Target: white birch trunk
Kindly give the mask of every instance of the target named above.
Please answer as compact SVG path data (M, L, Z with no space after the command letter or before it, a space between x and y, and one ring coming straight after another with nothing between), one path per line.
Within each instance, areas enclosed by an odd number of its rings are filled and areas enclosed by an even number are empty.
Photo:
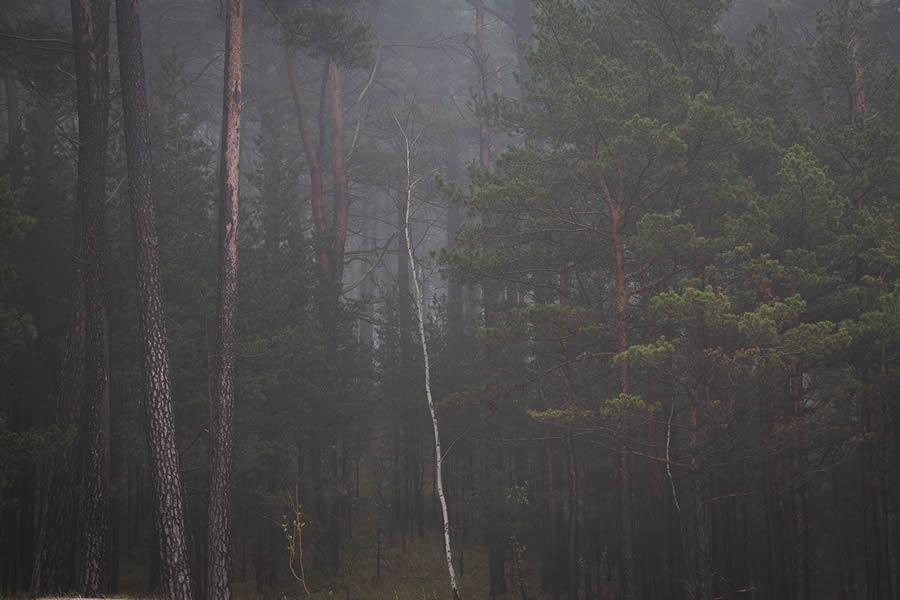
M412 200L412 192L414 185L419 181L413 179L411 166L410 149L411 144L407 133L395 118L396 123L403 137L404 143L407 177L407 190L405 218L403 233L405 237L411 274L414 287L414 298L417 316L420 340L423 352L426 396L433 426L436 463L436 487L442 510L444 542L446 558L453 600L461 600L452 559L449 519L447 505L443 489L442 476L442 466L443 458L440 441L438 418L436 413L431 390L429 357L425 332L425 315L423 305L423 299L418 278L409 231L409 216Z

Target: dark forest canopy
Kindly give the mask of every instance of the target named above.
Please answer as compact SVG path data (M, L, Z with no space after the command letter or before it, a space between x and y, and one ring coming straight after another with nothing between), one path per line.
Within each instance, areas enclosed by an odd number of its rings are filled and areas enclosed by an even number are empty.
M900 596L900 9L897 0L585 0L142 0L5 1L0 12L0 69L3 79L0 167L0 597L38 597L60 593L178 598L397 598L889 600Z

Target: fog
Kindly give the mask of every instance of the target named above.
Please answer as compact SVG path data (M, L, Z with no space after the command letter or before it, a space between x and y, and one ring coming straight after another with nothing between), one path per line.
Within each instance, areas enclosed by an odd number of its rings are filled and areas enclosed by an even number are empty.
M0 10L0 65L4 84L0 152L0 597L229 598L703 600L894 599L900 592L900 195L900 7L896 0L585 0L70 0L6 0Z

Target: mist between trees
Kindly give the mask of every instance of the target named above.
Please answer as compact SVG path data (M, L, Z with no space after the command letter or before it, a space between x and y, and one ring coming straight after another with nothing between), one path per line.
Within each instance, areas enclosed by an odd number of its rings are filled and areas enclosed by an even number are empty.
M68 595L203 598L758 600L890 600L900 595L900 10L898 1L612 0L143 0L5 1L0 12L0 64L4 84L0 205L0 597Z

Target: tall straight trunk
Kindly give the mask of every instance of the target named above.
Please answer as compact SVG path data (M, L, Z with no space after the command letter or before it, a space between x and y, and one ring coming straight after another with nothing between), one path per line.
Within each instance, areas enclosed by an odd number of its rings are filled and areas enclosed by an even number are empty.
M761 439L762 447L772 449L763 461L763 491L767 546L766 553L767 561L760 567L765 567L767 584L765 590L772 599L787 597L789 581L785 570L787 558L784 549L783 517L780 508L782 504L779 488L781 481L780 457L775 452L777 447L776 434L779 420L776 413L775 403L766 379L771 373L761 368L756 380L759 392L761 421Z
M445 558L446 559L452 600L461 600L452 559L450 532L450 524L445 493L444 495L442 469L444 458L441 447L438 417L432 395L430 375L430 366L428 348L425 330L425 317L422 294L415 268L415 263L410 241L408 217L412 199L413 188L415 184L412 173L411 158L411 146L408 133L397 123L404 140L406 173L407 177L405 219L403 229L413 286L413 294L416 311L419 337L423 354L424 370L424 385L429 412L432 420L435 451L435 474L437 491L442 511Z
M326 229L324 184L319 152L313 142L309 121L297 75L293 50L285 45L285 64L297 118L297 125L307 164L310 180L310 202L313 225L315 229L316 260L321 272L327 276L330 272L330 253L325 238ZM313 428L309 440L310 470L310 483L312 487L314 512L317 515L324 515L326 510L323 487L321 480L321 433L318 428ZM317 306L326 338L326 354L331 355L331 349L336 346L331 337L330 292L327 290L319 295ZM314 402L312 408L312 418L314 422L321 422L321 406L319 402Z
M396 474L396 483L395 495L396 515L405 544L405 536L407 521L410 517L408 488L409 470L409 446L413 428L411 422L409 400L407 392L409 362L409 336L408 319L410 315L409 249L406 235L400 235L398 239L397 268L397 284L398 360L396 376L397 384L396 404L394 421ZM406 199L403 198L398 207L398 230L404 233L408 222L408 210ZM400 451L401 447L407 468L400 470Z
M228 0L226 7L226 41L222 121L219 218L219 259L217 289L216 355L214 389L210 428L210 473L207 548L207 578L208 598L218 600L231 598L231 537L232 527L231 484L233 453L233 433L235 330L237 299L239 156L240 150L242 71L241 67L243 10L242 0Z
M75 582L75 567L78 513L78 489L80 485L83 450L83 433L80 428L84 397L85 316L83 250L80 213L76 209L74 221L72 276L70 287L70 314L56 395L56 422L61 431L70 431L74 433L72 440L53 455L47 464L42 485L38 528L29 592L32 597L71 591Z
M622 598L626 600L638 600L639 596L637 592L637 576L634 555L634 532L631 501L631 480L629 458L630 451L623 434L618 444L616 470L617 484L617 500L620 524L619 533L619 567L620 580L618 584L622 586Z
M568 426L565 433L568 464L569 488L568 541L567 555L568 597L572 599L577 598L578 580L577 535L577 471L572 427ZM561 341L562 374L564 385L565 403L566 409L574 415L576 405L569 358L569 341L567 336L562 336ZM568 306L568 264L565 259L561 259L559 269L559 302L561 306Z
M77 93L77 107L79 131L77 200L81 218L81 245L84 274L85 324L84 373L84 404L82 418L85 447L81 526L81 589L87 596L106 592L110 588L109 479L110 462L109 429L108 335L104 299L105 261L105 188L109 95L108 51L109 29L109 0L71 0Z
M484 11L483 0L474 0L476 21L476 54L475 59L479 77L478 94L479 101L483 103L487 101L487 54L485 49L484 32ZM489 149L489 133L487 115L481 114L479 118L479 150L480 166L484 169L488 169L490 164Z
M344 137L345 133L340 72L336 60L331 58L326 66L325 93L319 97L323 108L326 101L332 118L331 139L333 187L333 209L330 233L333 237L330 247L326 249L328 258L325 273L326 286L320 299L320 313L326 337L325 349L327 364L337 365L338 329L338 317L344 266L344 256L349 218L349 192L345 164ZM334 432L327 432L329 438L318 448L323 454L320 463L327 466L327 484L320 483L316 488L319 517L326 522L326 533L322 541L322 555L328 568L336 572L339 567L340 552L339 512L335 500L324 498L325 486L337 488L337 463L336 450L338 443ZM336 390L340 385L340 376L335 368L329 372L329 387ZM320 140L320 154L324 146L324 135Z
M618 499L620 525L620 554L621 583L624 588L623 597L627 599L638 598L637 581L634 554L634 538L632 514L629 450L627 441L628 419L623 415L620 426L622 429L617 448L619 456L617 463ZM625 266L624 232L626 215L620 174L619 183L614 197L608 189L604 189L609 215L609 236L613 250L616 309L615 318L616 352L623 352L629 344L627 314L629 296ZM627 361L622 361L619 366L618 381L620 394L631 394L630 375Z
M447 284L447 307L448 343L451 359L456 360L461 347L461 341L463 325L463 295L462 284L454 278L450 278ZM454 183L459 183L459 152L456 135L451 130L444 145L446 156L445 161L448 179ZM456 234L462 224L462 217L459 203L451 198L448 204L447 219L447 249L453 249L456 245Z
M328 96L333 128L332 151L332 167L334 183L333 242L331 264L331 276L337 290L339 290L343 275L344 265L344 255L349 223L349 196L348 181L345 164L345 146L344 141L345 131L344 116L342 104L342 89L340 73L336 60L331 58L328 67L329 91Z
M687 564L687 595L690 600L708 600L712 599L710 566L711 562L709 541L710 537L709 494L708 473L702 459L699 438L700 417L703 410L701 405L702 395L699 385L700 378L698 373L691 373L692 383L689 387L690 406L689 449L691 472L691 513L688 531ZM695 340L692 352L695 365L702 351Z
M789 366L789 380L788 409L792 417L791 430L791 451L790 460L791 482L791 507L792 561L794 576L794 590L793 597L797 600L807 600L812 597L812 570L810 565L808 511L808 496L806 480L807 462L806 448L807 444L806 424L804 410L803 373L798 362L794 359Z
M547 516L549 527L549 549L545 543L545 567L549 572L550 579L549 583L554 600L558 600L560 596L560 586L557 555L559 550L558 546L557 505L555 488L554 459L553 443L548 429L545 435L544 446L546 469Z
M9 66L4 69L4 79L6 102L7 124L8 150L12 151L19 128L20 122L16 70L13 67Z
M312 136L309 130L308 117L303 100L302 94L296 74L296 67L293 51L285 45L285 63L297 118L298 129L307 163L310 179L310 200L313 222L317 234L322 235L326 228L322 173L318 153L313 143ZM320 267L324 272L328 272L329 268L327 249L320 245L317 255L317 259Z
M867 598L874 599L893 597L891 573L894 567L890 562L891 546L887 496L887 487L884 456L886 442L882 415L876 406L876 399L872 389L875 387L872 369L867 365L863 369L863 379L865 387L863 393L863 414L867 432L871 437L871 441L863 447L863 456L864 500L868 545L866 549L867 579ZM872 360L868 353L864 358L867 364Z
M116 0L116 10L122 98L137 285L147 435L150 459L150 471L155 503L154 509L163 587L167 598L184 600L191 599L191 580L185 537L184 512L181 479L176 442L168 345L155 210L152 195L152 166L149 116L145 84L138 0Z
M320 143L318 149L314 145L308 123L308 118L297 78L292 50L285 48L286 64L297 117L299 131L310 174L312 216L317 235L317 261L327 283L318 300L319 317L325 338L325 352L328 365L336 365L337 343L338 309L344 266L344 256L349 220L349 192L345 161L345 130L340 72L336 60L331 58L327 61L320 98ZM334 439L323 444L320 440L321 432L313 430L310 451L313 463L312 476L315 498L315 511L327 524L329 531L324 541L326 546L321 556L336 570L338 561L338 514L335 506L325 500L319 465L323 463L322 451L332 452L327 460L332 478L337 473L334 453L330 448L336 448L337 443ZM326 206L321 159L325 149L326 133L324 118L326 104L332 118L331 161L334 184L333 220L329 229L326 219ZM339 384L333 373L328 386L334 388ZM317 403L313 408L313 416L321 414L321 408Z
M861 48L861 40L854 34L847 47L849 53L850 65L853 70L853 79L848 110L849 125L854 129L857 125L857 119L864 117L867 110L867 106L865 86L865 66L860 56ZM852 22L857 5L855 0L849 0L847 7L847 19ZM857 209L861 209L861 199L857 198Z
M888 423L884 406L879 407L874 392L874 366L877 362L868 350L862 359L861 377L864 385L863 398L863 422L871 441L863 447L864 489L868 547L866 548L867 562L867 592L869 598L893 597L894 575L898 568L892 558L892 533L889 494L885 459L888 454ZM850 65L853 69L853 78L849 106L850 144L855 147L856 132L864 127L867 108L865 81L865 67L862 52L861 40L854 34L847 47ZM864 209L863 192L861 188L854 196L854 207L858 213ZM847 6L847 19L852 22L857 6L856 0L850 0ZM870 298L864 295L860 300L860 311L864 312L869 309ZM857 263L857 276L863 276L862 264ZM844 165L851 174L854 168L848 160Z

